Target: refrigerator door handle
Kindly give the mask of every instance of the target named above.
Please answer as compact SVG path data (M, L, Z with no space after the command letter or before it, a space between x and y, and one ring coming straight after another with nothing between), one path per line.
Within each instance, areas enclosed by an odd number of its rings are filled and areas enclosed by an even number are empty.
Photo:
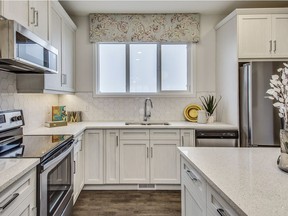
M252 95L253 84L252 75L251 64L247 64L246 66L248 82L248 142L250 147L253 142L253 120L252 105L253 93Z

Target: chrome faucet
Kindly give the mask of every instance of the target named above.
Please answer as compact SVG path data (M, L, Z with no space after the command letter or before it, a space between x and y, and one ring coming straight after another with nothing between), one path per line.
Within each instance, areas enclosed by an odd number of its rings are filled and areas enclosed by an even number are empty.
M144 119L142 120L147 121L148 121L151 116L151 108L153 108L153 104L151 99L150 98L146 98L145 100L144 107ZM148 100L150 103L150 108L148 111L147 107L148 109Z

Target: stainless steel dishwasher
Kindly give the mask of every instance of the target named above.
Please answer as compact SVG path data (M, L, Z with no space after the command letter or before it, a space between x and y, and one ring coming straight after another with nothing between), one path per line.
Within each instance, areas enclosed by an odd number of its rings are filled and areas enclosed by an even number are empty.
M236 130L196 130L195 133L195 143L196 147L237 147L238 145L238 131Z

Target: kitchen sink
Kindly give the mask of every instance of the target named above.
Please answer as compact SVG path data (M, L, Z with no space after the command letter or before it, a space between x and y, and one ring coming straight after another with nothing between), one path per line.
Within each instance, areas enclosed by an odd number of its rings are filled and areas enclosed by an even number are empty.
M152 125L150 126L157 125L171 125L167 122L125 122L125 125L145 125L147 126Z

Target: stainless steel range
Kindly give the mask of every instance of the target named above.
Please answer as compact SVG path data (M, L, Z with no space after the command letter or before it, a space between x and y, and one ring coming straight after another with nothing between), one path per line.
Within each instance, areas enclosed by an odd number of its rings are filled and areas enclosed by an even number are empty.
M0 112L0 158L40 158L40 163L37 168L37 216L57 216L59 215L68 216L72 215L73 199L73 169L72 165L74 160L73 155L73 137L69 135L30 136L23 135L22 127L24 124L23 114L21 110L15 110L11 111L4 111Z

